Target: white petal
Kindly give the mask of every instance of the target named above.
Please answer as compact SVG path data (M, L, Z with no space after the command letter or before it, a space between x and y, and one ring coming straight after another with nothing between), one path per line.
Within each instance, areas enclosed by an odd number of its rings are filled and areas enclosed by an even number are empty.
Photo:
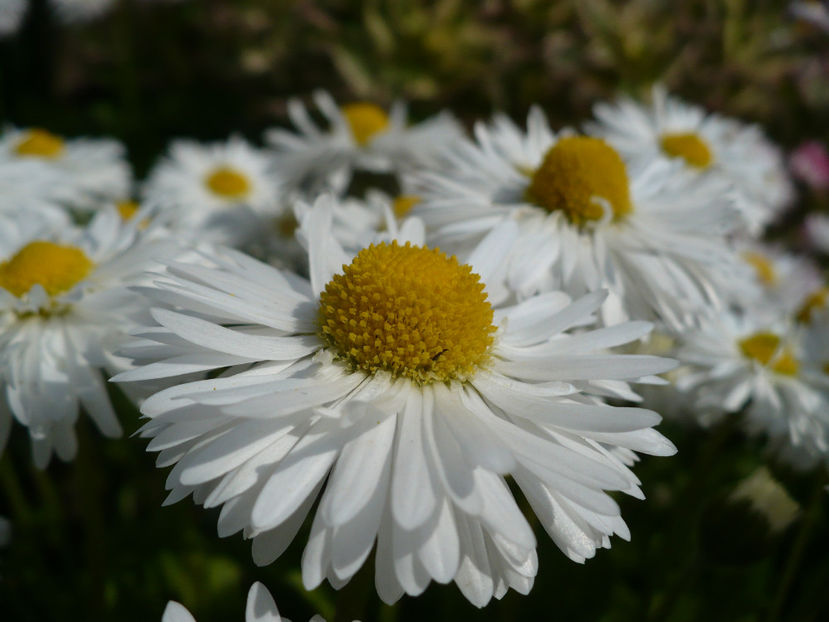
M273 598L265 586L261 582L256 582L251 586L248 596L246 605L245 622L280 622L282 621Z

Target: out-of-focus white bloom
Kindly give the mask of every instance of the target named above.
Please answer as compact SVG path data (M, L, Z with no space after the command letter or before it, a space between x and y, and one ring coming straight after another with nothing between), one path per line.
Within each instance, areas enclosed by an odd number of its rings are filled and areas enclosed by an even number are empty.
M68 23L89 21L98 18L111 9L115 4L117 0L48 0L57 15L61 20Z
M0 4L0 37L8 36L17 32L29 5L27 0L3 0Z
M65 175L54 168L37 161L15 160L0 160L0 215L12 218L40 219L50 223L56 227L68 225L70 221L69 213L61 206L62 185L65 181Z
M624 97L613 103L599 103L593 111L599 122L588 124L589 132L605 138L633 167L641 167L657 158L668 158L680 162L690 171L702 177L719 177L732 184L736 191L736 202L750 232L757 232L776 217L793 199L793 191L780 150L769 141L758 126L745 124L689 104L669 95L660 84L652 88L652 100L649 105Z
M805 225L805 231L809 244L823 254L829 254L829 216L818 213L812 213L806 218Z
M825 31L829 32L829 5L827 2L818 0L790 2L789 10L794 17L804 20L820 28Z
M794 329L781 321L771 325L748 314L741 315L724 314L705 322L700 329L686 331L676 357L683 363L692 366L693 372L679 378L678 385L691 399L690 409L705 425L745 409L747 427L750 432L767 434L775 448L796 466L807 467L826 459L829 448L829 406L826 389L829 379L824 368L828 358L823 349L829 342L801 329Z
M350 580L376 545L376 587L384 602L421 593L431 581L455 582L470 601L479 607L512 588L524 593L531 589L537 566L534 535L503 478L510 474L555 542L569 558L581 562L610 544L610 535L630 536L617 504L605 491L614 489L641 498L638 480L611 449L615 447L657 455L673 455L674 446L653 429L660 416L648 410L607 406L603 396L638 399L624 380L646 381L675 364L664 358L607 353L609 348L644 337L652 327L643 321L590 329L605 294L597 292L574 301L561 292L546 293L514 306L493 306L487 298L489 276L496 274L517 232L511 222L493 230L464 264L424 245L422 223L409 219L351 258L332 235L333 199L323 195L313 207L306 224L311 282L229 250L210 256L211 266L174 263L154 281L155 326L135 335L144 339L125 351L146 365L115 377L119 381L140 381L224 368L217 378L180 384L151 396L142 406L150 451L159 451L158 466L175 465L169 477L170 503L190 495L207 507L222 506L218 531L223 537L242 530L253 542L253 561L264 565L280 557L320 497L302 564L304 584L311 590L327 578L338 589Z
M255 582L249 590L245 612L245 622L290 622L290 620L280 616L275 601L265 586L259 582ZM186 608L178 602L170 601L164 611L161 622L197 622ZM309 622L326 622L322 617L314 615Z
M65 228L58 231L30 221L5 219L0 225L0 384L4 393L0 405L0 420L6 419L0 427L7 434L11 416L29 429L35 464L43 469L48 463L53 451L63 460L73 459L76 449L74 423L82 406L105 436L119 436L121 428L106 391L102 370L110 373L127 368L126 362L112 355L116 340L146 314L145 303L140 296L125 289L155 260L161 257L162 243L146 243L138 236L135 227L124 223L115 211L106 210L98 213L84 229Z
M278 198L275 178L270 171L270 162L263 152L238 136L232 136L225 143L201 144L187 140L176 141L171 144L167 155L152 170L142 192L145 203L158 207L158 217L168 224L177 235L186 239L220 242L236 246L242 244L263 233L263 218L276 219L284 210Z
M819 268L808 258L791 254L781 248L759 243L743 242L737 245L740 258L751 268L753 278L746 279L742 282L722 283L723 289L729 293L730 303L736 308L749 310L752 315L771 323L778 319L792 315L800 311L810 295L822 287L823 283Z
M110 201L117 200L129 195L131 180L131 170L125 158L125 148L117 141L112 139L88 138L65 139L44 130L35 128L23 129L7 127L0 138L0 168L5 168L11 162L22 162L37 163L49 169L52 175L60 175L55 187L48 190L51 198L69 207L83 211L91 211Z
M436 246L461 255L496 224L513 219L521 230L512 247L506 268L508 286L520 299L541 291L562 290L576 297L605 287L611 292L602 310L607 324L630 318L662 321L674 328L681 327L719 303L722 294L714 285L739 269L739 263L724 238L739 220L722 179L692 175L680 163L656 158L642 168L626 165L615 150L601 138L553 134L539 108L529 113L526 133L502 115L489 124L475 127L476 143L465 141L446 158L448 162L441 171L416 174L408 180L407 188L422 199L411 212L424 220Z
M435 166L439 154L462 135L462 130L451 114L444 112L409 127L407 108L402 102L394 103L388 113L377 105L366 102L350 103L339 108L328 92L318 91L313 94L314 102L328 123L328 128L320 128L314 123L304 105L299 100L290 100L288 107L289 116L298 133L282 129L273 129L267 132L266 140L276 151L277 170L286 187L292 189L301 187L308 191L330 188L340 193L348 186L353 172L359 170L380 173L399 173L414 167Z
M765 519L773 533L779 533L788 527L798 516L800 509L797 503L780 483L776 481L767 467L762 466L739 484L730 496L731 500L748 502L751 508Z

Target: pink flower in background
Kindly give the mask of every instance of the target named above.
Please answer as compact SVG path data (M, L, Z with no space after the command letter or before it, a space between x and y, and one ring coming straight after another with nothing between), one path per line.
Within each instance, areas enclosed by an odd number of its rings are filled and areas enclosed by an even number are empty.
M812 140L804 142L791 154L789 163L793 175L798 179L804 182L813 189L822 190L829 188L829 154L822 142Z

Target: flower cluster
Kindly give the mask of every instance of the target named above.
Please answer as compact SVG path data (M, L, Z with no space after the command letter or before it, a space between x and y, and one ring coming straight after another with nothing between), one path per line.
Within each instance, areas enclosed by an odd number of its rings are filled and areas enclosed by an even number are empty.
M236 135L215 144L176 140L143 181L134 181L122 146L112 139L66 139L42 129L8 127L0 137L0 438L7 436L12 419L29 429L36 465L46 467L53 452L66 461L75 454L74 421L84 411L108 437L137 425L119 421L104 382L108 376L130 395L146 419L138 432L169 472L167 504L189 496L206 508L220 507L218 534L251 538L254 563L274 563L310 518L310 532L301 563L304 585L344 587L374 552L376 592L385 603L423 592L431 582L454 583L474 606L531 587L539 564L529 513L569 559L584 563L615 536L631 538L614 493L645 498L633 467L640 454L671 456L675 446L654 429L661 417L648 406L664 403L670 416L692 416L705 425L727 416L742 417L748 430L765 433L783 458L807 468L829 456L829 289L811 260L761 242L762 231L783 212L794 194L781 155L758 129L681 102L656 86L648 103L626 99L596 105L593 121L554 131L539 106L531 109L524 128L502 114L476 124L470 136L447 111L414 124L402 102L385 109L367 101L339 105L325 92L312 95L323 126L298 99L287 104L292 128L270 129L259 147ZM280 619L264 586L253 586L248 619ZM164 620L192 620L181 605L170 604Z

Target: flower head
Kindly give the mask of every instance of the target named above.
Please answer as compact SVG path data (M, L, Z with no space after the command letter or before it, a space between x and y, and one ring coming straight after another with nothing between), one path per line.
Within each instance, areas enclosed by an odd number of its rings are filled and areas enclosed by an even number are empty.
M535 537L504 480L511 475L557 544L572 559L582 561L609 543L610 534L629 536L616 504L604 491L619 490L640 497L638 482L612 448L669 456L675 449L652 428L660 418L648 410L606 406L602 396L638 399L623 380L644 380L673 366L666 358L612 354L606 349L645 336L651 325L639 322L589 330L604 296L600 292L577 300L555 291L510 307L493 303L487 294L504 252L517 231L508 223L492 231L465 263L424 244L422 223L412 218L378 236L373 243L350 257L332 237L333 198L321 197L302 224L309 251L310 282L229 250L204 259L209 265L171 264L148 293L158 307L151 311L158 324L143 331L128 352L145 365L115 378L127 382L226 368L218 377L180 384L151 396L141 408L149 420L142 431L163 465L175 464L168 480L171 502L191 494L207 507L223 505L218 531L225 536L241 530L253 540L254 561L268 564L283 552L316 502L320 498L303 558L303 582L311 589L327 578L336 588L346 584L376 546L377 591L386 602L423 591L431 580L452 581L479 607L511 587L526 593L536 572Z

